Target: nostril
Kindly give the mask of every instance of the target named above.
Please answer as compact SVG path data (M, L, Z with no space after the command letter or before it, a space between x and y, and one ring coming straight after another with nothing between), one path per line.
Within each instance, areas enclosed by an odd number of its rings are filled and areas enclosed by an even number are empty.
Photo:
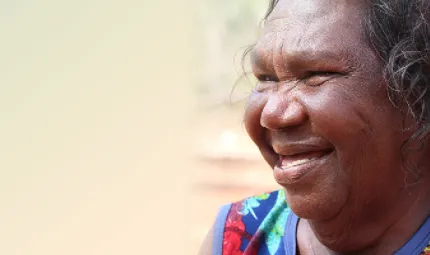
M285 95L273 95L267 102L267 103L263 109L260 122L261 126L266 128L270 130L282 130L290 127L297 126L301 125L307 121L308 115L305 106L296 100L287 100Z

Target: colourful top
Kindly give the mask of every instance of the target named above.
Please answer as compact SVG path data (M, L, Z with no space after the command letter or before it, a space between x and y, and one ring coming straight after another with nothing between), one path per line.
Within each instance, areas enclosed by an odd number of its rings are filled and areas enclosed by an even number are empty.
M284 191L279 190L274 192L252 197L241 201L223 206L220 210L217 217L214 229L214 235L212 255L296 255L296 231L299 218L292 212L286 203ZM408 242L394 254L396 255L430 255L430 219L428 218L422 226Z

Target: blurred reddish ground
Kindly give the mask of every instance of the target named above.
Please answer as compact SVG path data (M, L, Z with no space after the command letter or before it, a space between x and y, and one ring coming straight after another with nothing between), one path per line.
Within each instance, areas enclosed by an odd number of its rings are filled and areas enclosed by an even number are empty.
M221 205L235 201L263 192L274 190L279 188L273 179L270 168L263 160L254 144L250 140L241 126L240 120L237 116L241 113L235 114L224 112L224 114L217 113L206 116L204 121L197 126L199 130L196 134L197 144L195 157L192 163L193 183L192 188L194 209L192 211L190 216L192 220L191 243L192 250L189 254L195 254L204 237L214 221L218 210Z

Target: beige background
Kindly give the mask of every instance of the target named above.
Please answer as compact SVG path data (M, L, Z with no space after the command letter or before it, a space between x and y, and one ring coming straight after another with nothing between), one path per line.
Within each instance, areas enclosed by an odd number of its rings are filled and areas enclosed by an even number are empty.
M180 1L86 0L64 1L42 0L0 1L0 255L107 254L194 254L221 204L274 187L270 174L243 130L241 120L244 96L248 90L239 90L238 103L233 107L225 103L239 71L233 60L235 51L223 48L237 49L253 41L264 3L253 1L254 9L241 12L247 1ZM234 21L241 16L252 17L248 30L226 31L235 27L224 20ZM240 3L232 8L213 9L212 4L222 8L227 2ZM238 35L234 42L223 40L232 34Z

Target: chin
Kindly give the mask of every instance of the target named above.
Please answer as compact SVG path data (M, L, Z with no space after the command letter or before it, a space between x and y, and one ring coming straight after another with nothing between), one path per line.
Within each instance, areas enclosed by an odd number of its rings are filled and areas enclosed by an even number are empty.
M348 196L348 192L343 189L336 189L333 187L326 187L323 189L317 189L307 192L292 188L285 188L285 191L287 203L293 212L300 218L315 221L324 221L332 219L340 213L346 203Z

